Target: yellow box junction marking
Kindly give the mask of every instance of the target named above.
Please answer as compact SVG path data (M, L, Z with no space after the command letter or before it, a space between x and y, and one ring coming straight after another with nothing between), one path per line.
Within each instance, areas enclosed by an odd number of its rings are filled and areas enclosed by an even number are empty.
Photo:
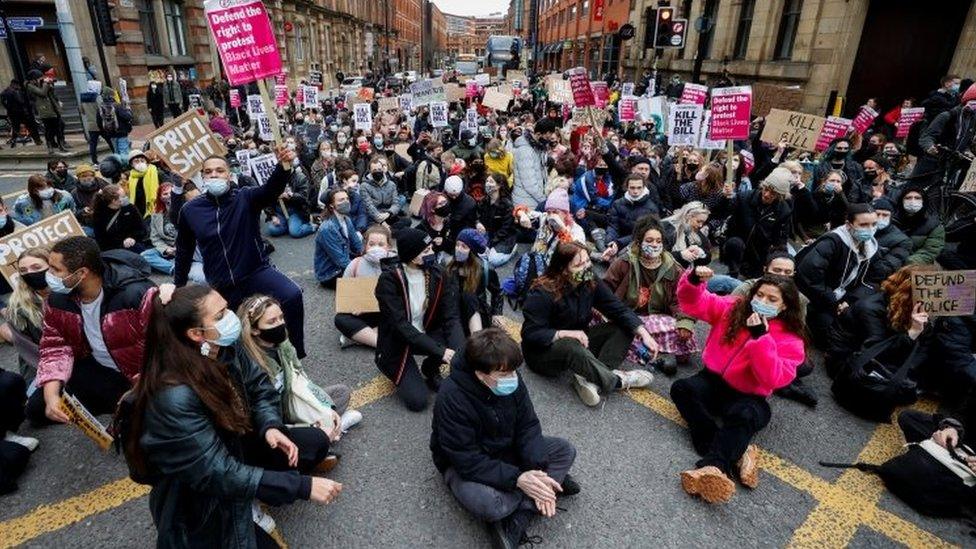
M91 491L52 504L39 506L29 513L0 523L0 548L12 547L79 522L89 517L120 506L130 501L148 495L151 487L135 483L127 478L122 478L99 487ZM384 376L377 376L353 392L350 398L350 408L362 407L393 393L394 387ZM285 546L279 532L280 546Z

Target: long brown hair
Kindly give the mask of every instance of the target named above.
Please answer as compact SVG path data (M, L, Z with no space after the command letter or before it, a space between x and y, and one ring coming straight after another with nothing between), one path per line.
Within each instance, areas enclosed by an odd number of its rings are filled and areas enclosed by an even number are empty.
M262 367L269 376L274 376L268 366L267 356L251 331L256 329L261 318L270 306L275 305L282 307L277 300L270 296L257 294L245 300L238 309L237 314L242 323L241 340L242 346L251 359Z
M906 332L911 326L911 318L913 310L912 287L912 274L918 272L935 271L935 265L907 265L892 274L881 283L881 289L888 297L888 306L887 310L890 325L895 331Z
M42 200L39 195L39 191L49 186L49 181L43 176L38 174L29 175L27 182L27 188L28 194L36 210L40 210L42 207ZM51 199L52 203L55 203L61 199L61 191L56 189Z
M714 162L710 162L703 167L706 174L705 178L701 180L696 180L696 186L701 196L709 196L717 193L721 191L723 187L723 174L722 167L718 164Z
M457 275L463 280L462 289L465 293L472 294L476 294L485 273L485 267L481 258L473 252L470 252L468 257L464 262L460 262L453 258L448 267L449 273Z
M751 302L761 286L768 285L776 287L780 292L783 299L784 309L775 317L785 325L786 330L806 341L806 328L801 309L799 292L792 278L770 274L765 274L754 283L747 296L739 300L731 310L728 328L724 336L724 341L731 344L743 330L747 329L746 319L753 314Z
M585 246L575 241L557 243L544 273L534 281L533 288L540 288L552 294L555 301L561 300L563 292L572 282L569 267L573 260L580 251L589 252ZM595 280L586 283L592 288L596 285Z
M157 394L170 387L181 385L187 385L202 403L217 427L236 434L244 434L252 429L249 411L226 366L201 355L198 344L187 337L187 330L202 326L201 310L204 300L213 290L206 286L190 285L175 290L169 303L163 306L158 296L154 297L152 314L147 330L142 374L133 390L135 397L130 431L125 438L128 454L145 472L147 460L139 442L143 429L144 415L150 403Z

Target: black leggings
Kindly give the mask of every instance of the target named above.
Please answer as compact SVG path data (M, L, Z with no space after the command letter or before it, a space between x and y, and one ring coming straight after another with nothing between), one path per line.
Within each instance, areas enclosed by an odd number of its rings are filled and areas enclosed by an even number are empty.
M328 454L330 442L324 431L316 427L284 427L279 430L298 446L298 461L297 470L303 474L309 474ZM288 471L296 469L288 465L287 455L279 449L271 449L260 433L252 432L242 438L243 454L243 461L250 465L277 471Z
M8 431L15 433L25 418L26 388L26 381L18 374L0 369L0 438Z
M339 332L345 337L350 338L357 333L366 328L377 328L379 323L380 317L380 313L367 313L356 315L345 313L338 313L335 317L334 323Z
M48 148L55 148L62 144L60 137L61 127L61 122L59 118L43 118L42 121L44 128L45 138Z
M114 413L119 399L131 386L128 380L118 371L101 365L91 356L75 361L70 378L63 389L74 396L94 415ZM46 405L43 395L43 388L39 387L28 400L26 408L26 416L33 426L38 427L52 424L45 414Z

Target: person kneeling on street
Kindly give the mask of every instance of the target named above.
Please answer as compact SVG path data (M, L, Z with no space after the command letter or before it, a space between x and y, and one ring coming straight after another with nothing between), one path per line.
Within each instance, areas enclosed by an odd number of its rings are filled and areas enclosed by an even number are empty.
M557 512L557 498L577 494L581 488L568 473L575 459L576 450L567 440L544 436L529 394L517 369L522 362L522 354L517 343L501 329L493 327L473 334L452 362L452 373L442 386L435 402L430 445L434 463L449 488L462 507L488 524L494 547L515 548L524 540L527 527L536 515L552 518Z
M680 308L687 314L712 325L702 356L704 369L693 376L676 381L670 388L671 398L688 425L695 451L701 456L694 469L681 472L682 487L689 495L698 495L710 503L729 501L736 490L731 477L734 471L744 486L754 489L758 483L757 449L750 442L754 436L769 423L771 412L767 399L774 390L788 385L796 376L796 369L805 359L804 325L799 306L799 294L791 278L767 274L758 279L746 298L718 296L707 291L706 283L713 273L708 267L697 267L682 276L677 290Z

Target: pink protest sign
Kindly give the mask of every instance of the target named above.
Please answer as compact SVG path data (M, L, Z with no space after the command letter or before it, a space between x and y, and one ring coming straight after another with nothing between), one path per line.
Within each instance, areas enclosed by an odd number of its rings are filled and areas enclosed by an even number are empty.
M230 104L231 108L238 108L241 106L241 102L239 92L236 88L229 90Z
M225 69L230 85L235 86L249 83L259 79L280 74L282 70L282 63L269 17L262 0L205 0L204 7L210 29Z
M296 104L300 104L304 103L304 86L298 86L296 90L295 96L295 100ZM276 92L277 94L277 89Z
M849 119L833 116L829 116L826 121L815 145L815 152L822 152L828 148L834 139L845 136L851 127L852 121Z
M280 107L288 104L288 87L285 85L275 85L274 89L275 97L275 104ZM301 87L299 87L298 91L301 92Z
M594 93L590 85L585 69L580 67L569 71L569 81L574 101L576 107L595 106L596 104Z
M684 104L693 104L704 105L708 92L708 86L691 83L685 83L679 103Z
M472 79L467 81L465 85L465 98L473 98L479 96L479 86L477 81Z
M628 98L621 98L618 103L618 114L620 122L634 121L636 117L637 103L637 99L630 97Z
M284 72L281 73L275 76L275 84L278 85L286 85L287 83L287 74Z
M607 83L603 81L597 81L589 83L593 93L596 107L601 109L606 108L609 100L609 91Z
M712 90L711 97L711 115L709 123L709 139L715 141L728 139L735 140L743 140L749 138L750 115L752 102L752 90L750 86L738 86L734 87L718 88Z
M911 126L918 121L924 118L925 108L923 107L919 107L915 108L902 108L900 117L897 123L896 138L903 138L908 136Z
M852 123L855 133L861 135L869 128L878 115L878 113L872 108L864 105L854 119Z

